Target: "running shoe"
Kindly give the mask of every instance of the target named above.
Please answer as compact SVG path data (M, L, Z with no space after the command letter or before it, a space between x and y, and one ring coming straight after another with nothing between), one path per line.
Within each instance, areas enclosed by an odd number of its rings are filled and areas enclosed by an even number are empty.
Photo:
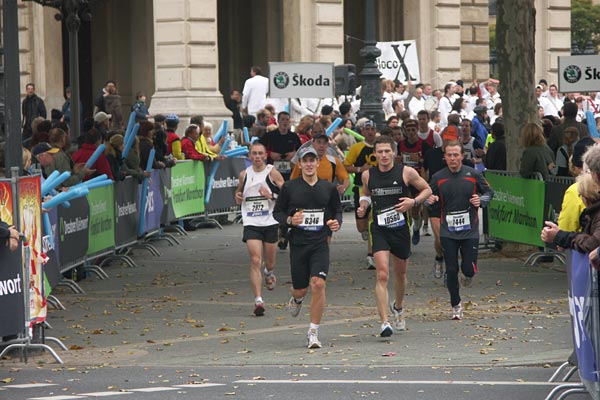
M308 349L317 349L322 347L321 343L318 339L318 331L315 329L310 329L307 334L307 337Z
M278 244L279 249L283 250L287 249L288 242L287 238L283 238L283 237L279 239Z
M275 288L277 279L273 271L267 272L269 271L265 270L265 283L266 287L268 290L272 290Z
M298 303L296 301L292 295L288 303L288 309L292 317L297 317L299 314L302 307L302 302Z
M385 321L381 326L380 336L383 337L389 337L393 334L393 330L389 322L387 321Z
M255 316L259 317L264 315L265 311L264 303L259 301L255 303L255 307L254 312Z
M395 306L395 301L391 303L390 304L390 310L394 316L395 328L399 331L405 331L406 329L406 321L405 321L402 308L398 310Z
M424 225L423 228L423 236L431 236L431 233L429 231L428 225Z
M461 273L459 276L460 282L461 282L461 286L465 288L470 288L472 285L472 277L468 277Z
M375 270L376 268L374 261L373 256L367 256L367 269L370 270Z
M369 239L369 231L367 230L368 231L361 232L361 237L363 241L368 241Z
M452 320L462 320L463 318L463 309L461 304L459 303L458 305L453 307L452 318Z
M412 241L412 243L413 245L417 245L420 241L420 231L418 230L413 230Z
M440 279L444 273L443 266L443 258L441 258L435 257L433 269L433 275L435 279Z

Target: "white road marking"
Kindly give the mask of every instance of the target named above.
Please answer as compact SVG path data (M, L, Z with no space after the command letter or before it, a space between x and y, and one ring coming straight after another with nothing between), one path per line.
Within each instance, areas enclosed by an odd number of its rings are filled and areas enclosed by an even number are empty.
M24 384L6 385L2 387L5 388L13 388L20 389L37 388L42 387L57 386L57 384L45 383L34 383L30 384Z
M169 391L178 390L178 388L176 387L150 387L146 388L130 389L125 389L125 391L130 392L150 392Z
M82 396L77 396L63 395L59 395L57 396L38 397L32 398L27 399L30 400L63 400L82 399L86 397Z
M387 381L379 380L238 380L233 383L248 383L259 384L263 383L274 384L357 384L387 384L410 385L459 385L482 386L556 386L562 384L559 382L544 382L504 381L470 381L448 380L437 381L415 380L391 380Z
M224 386L227 384L215 383L201 383L199 384L190 384L174 385L175 387L180 388L200 388L211 387L220 386Z
M107 391L103 392L82 393L79 395L83 396L98 397L103 397L117 395L127 394L129 392L125 391L121 392L110 391Z

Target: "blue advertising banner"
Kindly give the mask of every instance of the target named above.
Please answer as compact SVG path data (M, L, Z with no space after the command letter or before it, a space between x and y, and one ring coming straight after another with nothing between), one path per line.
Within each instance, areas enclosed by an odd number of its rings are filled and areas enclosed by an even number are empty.
M569 273L569 308L572 322L574 346L577 355L579 371L581 378L590 382L598 382L596 359L593 343L592 327L591 286L592 278L591 274L597 272L590 267L588 255L574 251L571 251L571 263Z
M152 170L147 195L145 206L144 210L139 210L145 214L143 219L144 223L143 232L146 233L156 230L160 228L162 214L164 205L163 198L161 191L161 180L158 170ZM142 204L141 198L142 190L138 190L138 204Z
M51 291L60 281L62 277L60 272L59 255L59 244L58 221L58 212L56 206L48 211L50 222L53 242L50 242L49 237L43 237L43 251L48 258L48 262L44 266L44 273L47 285L45 289L45 294L50 295Z

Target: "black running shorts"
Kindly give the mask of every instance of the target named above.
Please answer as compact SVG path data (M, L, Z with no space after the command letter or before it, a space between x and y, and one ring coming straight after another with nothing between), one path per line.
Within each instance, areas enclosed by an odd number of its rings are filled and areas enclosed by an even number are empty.
M388 251L395 256L401 259L407 259L410 257L411 249L411 239L408 224L406 224L399 229L390 229L382 228L371 222L370 228L372 243L372 249L373 253L380 251Z
M279 224L264 227L258 226L244 226L243 235L242 239L244 243L250 240L259 240L266 243L276 243L278 240L278 230Z
M326 280L329 267L329 246L326 241L322 242L302 245L295 245L290 242L290 260L292 283L294 289L303 289L309 286L311 277L316 276Z

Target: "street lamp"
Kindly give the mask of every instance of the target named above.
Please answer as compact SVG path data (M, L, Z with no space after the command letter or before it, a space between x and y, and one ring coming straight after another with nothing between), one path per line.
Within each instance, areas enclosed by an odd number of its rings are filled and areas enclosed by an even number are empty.
M385 118L382 106L381 96L381 84L380 79L381 73L378 68L376 60L381 54L381 50L376 47L375 30L375 8L374 0L366 0L365 25L365 46L361 49L359 54L363 57L365 61L364 66L359 75L361 78L361 99L359 117L366 117L374 121L381 132L385 125Z
M54 16L57 21L64 21L69 34L69 83L71 90L71 96L70 100L71 104L70 135L73 143L80 134L81 123L80 118L81 113L80 100L79 69L78 38L78 34L82 21L90 21L91 17L90 8L91 4L97 2L94 0L23 0L26 1L32 1L42 5L54 8L60 12Z

